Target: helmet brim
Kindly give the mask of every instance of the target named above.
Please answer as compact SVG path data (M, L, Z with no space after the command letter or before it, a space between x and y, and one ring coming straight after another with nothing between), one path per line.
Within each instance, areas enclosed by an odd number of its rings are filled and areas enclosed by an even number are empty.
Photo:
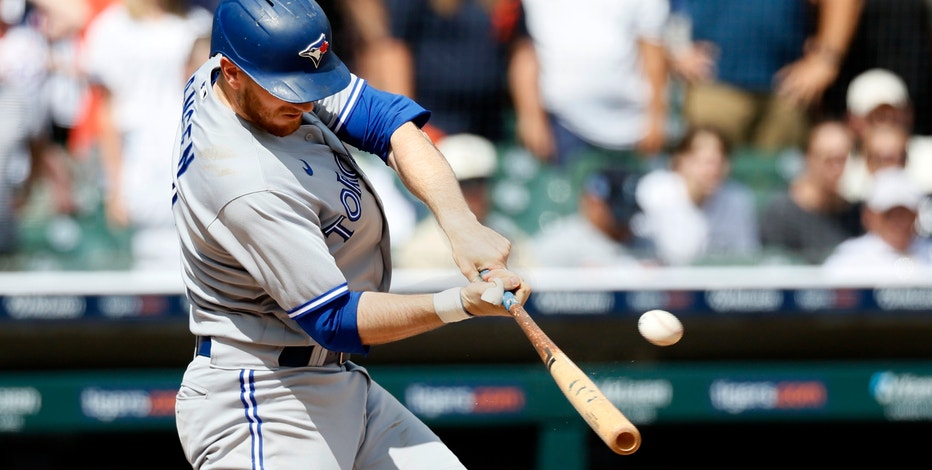
M311 71L270 72L261 70L253 70L243 69L254 81L274 96L289 103L304 103L316 101L340 92L350 84L350 72L343 62L331 51L330 56L322 68Z

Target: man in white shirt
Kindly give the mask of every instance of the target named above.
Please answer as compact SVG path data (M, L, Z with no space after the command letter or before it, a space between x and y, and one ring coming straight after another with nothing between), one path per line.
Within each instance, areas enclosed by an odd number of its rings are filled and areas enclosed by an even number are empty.
M915 183L902 168L887 168L877 172L862 211L862 220L866 230L866 234L843 241L822 265L836 273L855 272L863 268L876 272L880 269L892 269L902 275L909 275L918 266L932 266L932 239L919 235L916 226L919 209L925 198Z
M562 167L570 166L591 152L628 156L633 152L644 158L655 157L662 149L666 135L666 119L667 63L661 35L669 13L668 1L594 0L577 1L571 5L550 0L524 0L523 4L528 30L533 43L535 65L539 67L536 84L520 88L515 96L519 137L528 150L542 161Z

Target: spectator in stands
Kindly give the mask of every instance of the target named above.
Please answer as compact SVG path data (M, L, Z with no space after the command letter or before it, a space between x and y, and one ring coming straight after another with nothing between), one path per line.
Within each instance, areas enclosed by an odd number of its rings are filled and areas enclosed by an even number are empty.
M1 13L0 20L0 133L3 137L0 141L0 255L14 254L19 244L18 200L20 189L24 186L29 173L33 152L43 129L43 113L29 112L30 97L38 97L41 89L35 85L44 81L47 76L45 62L48 58L48 48L44 38L34 29L22 24L24 10L8 12L10 0L0 0Z
M685 20L690 30L687 41L679 41L669 52L674 72L688 83L683 105L683 119L688 126L711 125L721 128L733 145L772 152L802 146L810 112L819 102L824 92L837 78L841 61L846 54L857 23L862 0L780 0L760 1L734 0L675 0L674 13ZM817 21L814 28L809 19L816 8Z
M77 58L80 41L80 35L90 19L91 10L86 0L30 0L31 10L31 20L44 35L49 45L49 75L45 85L44 94L48 96L53 138L54 142L63 147L67 147L70 130L76 125L87 88L85 81L80 72Z
M905 168L908 157L908 134L899 126L884 124L880 124L871 127L863 134L858 151L850 157L848 163L856 167L844 171L840 187L845 197L849 200L855 202L863 201L869 193L874 174L881 169L891 167Z
M74 57L66 58L71 71L59 67L63 64L58 60L53 60L53 75L75 74L71 77L55 77L64 79L80 89L70 127L65 130L67 134L66 147L70 156L82 163L88 162L95 157L98 132L97 116L102 100L99 93L99 89L89 86L82 61L82 55L87 43L87 34L90 26L99 15L111 5L123 0L30 0L35 8L44 18L41 22L48 23L49 29L68 28L78 28L73 33L73 43L65 46L73 48ZM60 103L56 106L67 106ZM57 101L63 101L60 96ZM71 24L66 26L62 22Z
M511 241L510 267L525 267L533 264L529 235L509 219L494 211L490 193L499 159L497 150L490 140L478 135L461 133L442 137L436 146L447 159L457 178L468 206L480 222L496 230ZM394 265L399 268L420 269L445 269L456 270L450 245L435 218L429 214L420 221L407 241L393 255Z
M896 73L883 69L871 69L857 76L849 85L847 91L847 122L856 135L856 150L848 160L841 182L843 194L851 201L863 200L867 193L871 176L878 168L890 164L905 166L908 173L926 194L932 193L932 137L911 134L915 114L905 82Z
M528 29L534 44L534 54L526 57L532 65L528 69L539 69L524 86L519 87L515 100L519 138L527 149L540 160L559 168L565 168L590 155L597 154L616 161L639 162L657 156L666 142L666 118L667 65L662 40L662 31L670 9L667 0L608 2L587 0L577 1L569 8L565 2L549 0L524 0Z
M564 216L547 224L534 236L533 247L536 261L543 267L635 267L657 264L651 241L638 235L632 223L639 213L639 208L635 194L640 174L621 168L607 167L593 170L585 179L578 200L578 211Z
M790 261L811 264L821 264L829 253L841 242L863 232L860 219L860 206L847 201L840 193L838 187L847 160L854 147L854 135L843 120L828 120L814 125L810 132L804 152L804 165L802 171L794 177L785 193L775 197L764 209L760 218L762 244L765 249L775 251L777 255L788 257Z
M907 275L916 266L932 267L932 239L918 235L917 229L917 214L924 197L915 183L902 168L892 167L878 171L862 210L863 224L867 231L863 235L851 238L841 243L823 263L824 267L840 273L866 269L876 273L877 269L892 269Z
M341 60L355 73L377 88L387 90L409 90L411 85L410 55L404 42L392 36L387 0L319 0L318 3L325 12L330 20L334 45L339 43Z
M196 39L209 33L212 14L201 8L189 8L184 0L124 0L112 4L94 19L88 30L83 66L95 91L103 99L98 111L98 145L106 188L105 206L108 219L113 228L130 230L133 267L139 269L180 270L180 251L171 211L171 169L166 155L171 155L190 57Z
M511 108L508 74L510 67L522 62L512 62L516 48L529 47L520 0L384 0L388 9L392 34L407 48L409 69L398 74L400 78L385 89L415 98L432 112L431 123L424 129L437 142L445 135L467 133L479 135L499 145L507 138L505 119Z
M932 24L929 0L863 0L863 6L856 31L836 82L829 88L823 101L824 112L833 117L843 117L847 109L846 95L849 84L855 77L869 70L878 68L890 71L900 77L911 99L915 120L909 132L920 135L932 135Z
M748 187L730 178L731 147L724 134L712 127L700 126L688 129L672 154L669 167L652 170L640 179L636 192L637 201L644 214L644 234L654 242L659 260L668 265L684 265L704 263L747 261L760 252L760 241L754 194Z
M15 255L20 248L20 214L31 179L40 165L44 151L50 141L48 133L50 119L41 91L48 76L47 64L49 53L47 41L40 32L23 22L25 12L24 4L9 0L0 0L0 257L4 257L0 269L15 268L15 261L10 255Z
M30 0L32 20L46 36L50 46L49 73L44 92L48 99L51 122L51 133L53 145L49 147L50 155L45 159L50 173L55 173L57 182L49 187L63 212L72 212L75 217L92 216L99 209L98 179L89 147L89 134L96 125L89 110L96 103L79 60L85 41L87 28L95 17L108 6L122 0Z

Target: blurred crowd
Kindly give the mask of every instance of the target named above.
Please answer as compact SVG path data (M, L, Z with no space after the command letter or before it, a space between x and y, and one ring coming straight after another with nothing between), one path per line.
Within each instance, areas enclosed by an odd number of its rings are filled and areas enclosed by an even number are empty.
M905 272L932 260L932 0L578 0L569 4L547 0L320 0L332 21L334 51L371 86L412 97L433 112L426 130L450 162L476 217L512 239L514 267L631 267L780 264L818 265L835 270L892 268ZM179 258L170 209L170 158L184 85L193 69L208 57L213 0L0 0L0 269L178 269ZM377 159L358 156L386 205L398 268L455 268L446 241L436 224ZM513 205L533 206L540 195L530 174L552 176L545 191L562 210L542 212L527 223L517 223ZM748 163L771 169L776 186L761 189L734 170Z

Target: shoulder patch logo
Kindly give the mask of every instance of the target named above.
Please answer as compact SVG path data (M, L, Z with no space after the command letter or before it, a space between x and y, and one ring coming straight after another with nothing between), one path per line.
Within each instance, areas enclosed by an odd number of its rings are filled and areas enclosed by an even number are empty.
M310 44L303 50L299 52L299 56L309 58L314 64L315 68L319 67L319 65L324 55L329 49L329 43L326 39L325 35L321 33L319 38Z

